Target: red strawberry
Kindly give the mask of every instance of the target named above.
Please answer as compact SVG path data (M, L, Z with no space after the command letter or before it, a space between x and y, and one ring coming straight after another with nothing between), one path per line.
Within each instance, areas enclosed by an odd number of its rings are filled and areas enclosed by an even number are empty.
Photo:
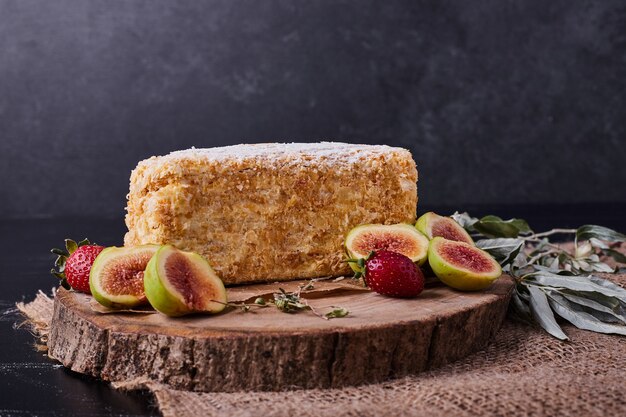
M358 263L362 267L363 271L356 274L356 278L363 276L366 285L374 291L380 294L393 297L406 298L417 297L423 290L425 281L424 276L419 267L403 254L385 250L379 251L374 251L364 260L359 260Z
M66 239L66 250L56 249L52 249L52 253L58 255L55 264L60 270L51 269L51 273L61 280L61 284L65 289L73 288L74 290L90 294L89 277L92 264L98 255L105 247L91 244L87 238L77 243L70 239Z

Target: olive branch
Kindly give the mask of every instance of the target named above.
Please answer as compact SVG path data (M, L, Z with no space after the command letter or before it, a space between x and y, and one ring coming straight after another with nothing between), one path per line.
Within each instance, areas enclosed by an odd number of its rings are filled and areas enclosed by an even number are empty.
M610 257L618 264L626 264L626 256L617 249L622 242L626 242L626 235L602 226L585 225L575 229L554 229L536 234L523 219L504 220L499 217L491 215L478 219L464 213L457 213L450 216L467 230L475 240L476 246L490 253L501 265L504 271L514 278L516 284L511 301L511 311L514 318L530 323L537 323L551 335L561 340L569 340L556 320L557 315L579 328L604 333L626 335L626 290L608 280L598 277L592 273L621 273L624 268L612 267L602 260ZM550 236L573 236L572 250L567 245L550 242Z

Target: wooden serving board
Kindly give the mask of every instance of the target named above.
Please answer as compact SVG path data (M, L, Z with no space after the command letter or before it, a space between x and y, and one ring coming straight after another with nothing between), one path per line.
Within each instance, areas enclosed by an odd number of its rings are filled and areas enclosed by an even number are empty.
M232 308L219 315L169 318L157 313L151 314L122 313L106 314L95 312L90 306L90 296L60 289L56 297L49 341L49 355L74 371L113 381L120 381L143 377L167 384L176 389L200 391L279 390L295 388L325 388L376 382L433 368L465 356L483 346L498 330L505 315L514 282L507 276L502 276L486 291L471 293L459 292L441 285L428 288L416 299L391 299L369 291L335 290L318 295L308 301L317 309L325 312L332 306L345 307L351 312L346 318L324 320L308 312L286 314L273 307L244 312ZM228 292L241 298L241 291L251 294L276 291L278 287L294 286L298 283L245 286Z

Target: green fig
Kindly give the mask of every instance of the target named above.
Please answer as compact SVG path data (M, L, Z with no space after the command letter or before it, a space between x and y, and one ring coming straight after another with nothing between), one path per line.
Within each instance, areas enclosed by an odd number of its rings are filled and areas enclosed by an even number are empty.
M420 265L424 264L426 260L428 247L428 239L411 225L407 224L381 225L383 224L365 224L353 228L347 235L344 243L346 252L349 257L355 259L367 257L371 251L378 250L386 250L399 253L404 255Z
M149 302L156 310L168 316L180 316L192 313L217 313L223 310L227 302L226 290L223 283L211 267L205 258L198 254L179 250L170 245L166 245L159 249L149 262L145 270L144 281L145 292Z
M159 245L142 245L133 247L107 247L96 257L90 271L89 283L91 292L95 300L108 308L128 308L148 303L144 291L144 271L149 261L158 249Z
M453 288L466 291L472 291L484 289L491 285L502 273L500 264L486 252L473 245L463 242L448 240L441 237L434 237L430 242L428 253L429 264L437 277L447 285Z
M430 239L437 237L442 237L448 240L459 241L474 245L474 242L466 230L453 219L449 217L440 216L433 212L427 212L418 219L415 227L422 233Z

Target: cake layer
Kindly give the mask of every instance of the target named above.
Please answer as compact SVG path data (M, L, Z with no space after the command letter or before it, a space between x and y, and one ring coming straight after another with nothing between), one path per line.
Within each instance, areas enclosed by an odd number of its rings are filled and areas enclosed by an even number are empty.
M261 144L185 150L141 161L131 175L126 221L129 230L125 237L125 245L153 244L172 244L180 249L198 252L206 257L226 284L334 276L351 273L344 260L343 243L345 234L354 226L366 223L411 223L415 221L417 198L417 171L409 150L387 146L359 145L325 142L308 144Z

